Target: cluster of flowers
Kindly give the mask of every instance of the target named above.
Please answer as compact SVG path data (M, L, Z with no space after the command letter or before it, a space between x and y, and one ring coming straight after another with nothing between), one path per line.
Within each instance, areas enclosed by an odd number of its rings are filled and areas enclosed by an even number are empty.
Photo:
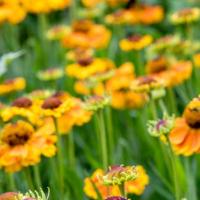
M71 2L71 0L40 0L42 1L26 0L1 0L0 5L0 23L7 22L11 23L12 24L17 24L24 20L28 12L29 13L37 13L35 14L42 13L46 13L50 12L54 10L60 10L65 8L69 6Z

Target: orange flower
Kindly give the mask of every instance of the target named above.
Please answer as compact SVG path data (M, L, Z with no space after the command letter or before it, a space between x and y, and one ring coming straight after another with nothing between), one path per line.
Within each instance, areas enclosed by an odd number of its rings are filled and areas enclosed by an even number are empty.
M84 191L87 196L93 199L97 199L98 197L96 190L97 189L100 194L103 198L104 199L110 196L120 196L120 192L118 186L105 186L102 181L101 177L104 175L104 171L101 169L97 169L92 175L92 176L85 179L84 182ZM146 187L149 183L149 178L145 170L142 166L139 165L135 167L138 173L138 177L134 180L130 181L127 181L125 185L126 192L129 194L132 194L141 195L144 191Z
M81 0L84 6L89 8L93 8L98 5L98 4L103 2L105 0Z
M172 87L180 84L189 78L190 78L192 71L192 63L189 61L179 61L171 64L168 60L163 57L157 57L157 58L152 60L147 63L146 70L148 74L156 78L158 78L162 79L167 87Z
M1 130L0 147L0 167L3 167L6 171L11 172L15 172L20 170L25 167L39 163L42 155L47 157L51 157L55 155L56 151L55 143L56 141L56 136L52 134L54 133L54 127L50 124L48 119L45 120L43 125L36 129L30 124L24 121L17 121L16 123L12 123L6 124L4 128Z
M139 108L143 106L145 104L146 100L146 95L144 94L139 94L134 92L130 90L130 86L135 77L134 70L134 66L130 63L125 63L115 70L115 74L114 75L111 79L106 82L106 90L112 97L111 99L113 107L118 109L131 108Z
M194 98L186 107L184 113L182 117L176 119L174 128L172 130L169 136L171 142L173 146L174 150L177 154L181 154L185 156L189 156L195 153L200 153L200 125L199 127L200 121L200 99L198 98Z
M125 39L122 39L120 42L120 48L124 51L139 50L143 49L152 43L153 39L150 35L146 35L142 36L138 35L132 35L134 36L130 36Z
M0 95L2 95L16 91L19 91L24 89L26 85L26 82L24 78L18 77L14 79L5 80L1 85L0 83Z
M9 1L3 0L1 1L0 10L0 23L6 22L6 21L12 24L17 24L24 20L25 16L26 18L26 13L25 9L21 6L20 1L16 0L17 1Z
M91 21L87 20L78 20L80 21L75 21L72 26L71 29L68 34L66 34L62 41L63 45L68 48L95 48L99 49L100 48L104 48L107 46L111 36L111 32L105 27L102 25L95 24Z

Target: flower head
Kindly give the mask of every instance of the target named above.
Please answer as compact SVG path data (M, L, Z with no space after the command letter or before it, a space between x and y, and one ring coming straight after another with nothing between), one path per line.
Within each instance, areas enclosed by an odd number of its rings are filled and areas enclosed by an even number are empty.
M7 172L13 172L18 171L25 167L39 163L42 155L47 157L51 157L55 155L56 149L55 145L56 137L53 133L54 133L54 129L49 122L49 120L45 120L41 127L34 128L30 123L20 120L15 123L9 123L5 125L1 131L0 144L0 167L4 168Z
M136 166L127 166L125 167L121 165L119 166L114 166L110 167L107 173L102 177L104 184L109 185L120 185L128 181L131 181L137 178L137 171L135 167Z
M174 125L175 117L173 116L171 117L165 114L163 118L164 119L160 119L153 121L149 121L148 125L146 126L148 126L148 130L149 134L155 137L160 137L160 136L169 134L172 129Z
M176 119L174 127L170 133L169 137L171 142L174 149L177 154L181 154L185 156L189 156L195 153L199 153L200 151L200 144L199 140L200 136L200 99L198 98L194 98L186 107L182 116Z

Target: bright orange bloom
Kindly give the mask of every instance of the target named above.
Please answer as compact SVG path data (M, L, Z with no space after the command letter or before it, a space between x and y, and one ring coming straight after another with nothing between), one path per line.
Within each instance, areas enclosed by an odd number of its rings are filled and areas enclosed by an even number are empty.
M9 79L4 81L4 82L0 84L0 95L4 95L15 91L19 91L24 89L26 85L26 82L24 78L18 77L14 79Z
M163 20L164 16L164 12L162 7L158 6L153 6L147 5L141 4L143 5L136 5L138 4L131 6L128 8L119 10L112 14L107 15L106 18L106 22L112 24L153 24L158 23Z
M103 25L95 24L91 21L87 20L80 20L74 22L69 33L65 35L62 42L65 47L70 48L97 48L97 49L101 48L105 48L108 44L110 40L111 34L111 32L105 27Z
M190 78L192 71L192 63L189 61L179 61L171 64L163 57L159 57L151 61L149 61L146 67L146 70L148 74L156 78L164 79L162 80L165 82L166 87L172 87L180 84L189 78Z
M134 66L130 63L125 63L115 70L115 74L114 75L111 79L106 82L106 90L112 97L111 99L113 107L118 109L131 108L138 108L142 107L145 103L147 99L145 94L139 94L134 92L130 90L130 86L135 77L134 70Z
M44 121L44 124L36 129L30 124L24 121L18 121L15 123L10 123L5 125L1 131L0 146L0 167L4 168L7 172L15 172L20 170L25 167L39 163L42 155L47 157L51 157L55 155L56 151L55 144L57 137L53 134L55 130L53 125L52 127L48 119Z
M185 156L189 156L195 153L200 153L200 99L198 98L194 98L186 107L184 113L182 117L176 119L174 128L172 130L169 136L171 142L173 146L174 150L177 154L181 154Z
M104 199L110 196L120 196L120 192L118 186L105 186L102 181L101 177L104 175L104 171L100 169L97 169L92 175L92 176L85 179L84 182L84 191L87 196L93 199L97 199L98 196L96 191L94 187L95 186L98 191L103 198ZM138 177L134 180L130 181L127 181L125 184L126 191L128 194L132 194L141 195L144 191L146 187L149 183L149 178L145 170L142 166L138 165L140 166L136 166L136 169L138 173Z
M19 0L9 1L5 0L1 0L0 5L0 23L7 22L11 23L12 24L17 24L24 20L26 16L26 10L21 5Z

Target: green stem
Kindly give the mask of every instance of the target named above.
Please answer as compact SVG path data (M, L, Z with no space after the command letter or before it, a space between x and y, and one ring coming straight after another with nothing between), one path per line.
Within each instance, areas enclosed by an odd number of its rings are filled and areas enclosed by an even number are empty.
M33 172L36 185L36 189L39 190L41 189L39 188L42 188L41 178L40 177L39 167L40 166L36 165L34 166L33 167Z
M68 139L68 154L69 166L72 168L70 169L75 169L76 164L75 153L74 139L73 134L74 134L72 131L70 134L69 132Z
M97 114L98 118L98 124L100 135L101 152L102 157L102 161L104 170L107 170L108 166L108 152L107 147L106 132L104 118L103 114L103 110L99 110Z
M167 141L169 146L169 153L171 164L173 175L174 186L175 198L176 200L180 200L181 199L180 194L179 184L178 173L176 169L176 158L172 148L171 143L169 139L169 137L167 137Z
M135 51L135 56L136 60L135 63L137 75L143 75L144 73L144 64L143 66L141 51L137 50L139 51Z
M125 183L124 182L120 185L119 186L120 192L123 197L126 198L127 196L125 188Z
M31 174L30 172L30 168L28 168L24 170L24 176L26 177L25 180L27 181L28 189L33 190L34 190L34 187Z
M186 157L184 161L185 161L185 166L187 177L187 181L188 195L188 199L191 200L197 200L197 194L195 180L196 176L195 175L195 170L191 169L191 164L189 158Z
M150 109L152 116L152 117L155 121L158 117L157 114L157 111L155 101L153 98L150 98Z
M109 155L111 155L110 158L110 162L112 163L113 152L114 148L114 137L113 132L112 117L112 112L111 107L107 107L106 110L106 115L107 127L108 139Z
M57 144L58 148L57 157L59 169L59 181L61 193L61 195L63 195L64 189L64 167L63 169L64 165L63 161L62 146L62 138L61 134L59 134L58 126L57 121L56 117L55 119L54 117L54 122L56 131L58 138Z
M164 114L168 114L168 111L163 100L164 99L159 99L159 104L161 109Z
M171 109L171 111L175 114L177 114L177 108L175 99L174 92L172 89L173 88L168 88L168 92L169 102Z
M9 186L9 190L12 191L16 191L16 186L15 182L14 175L13 173L8 173L7 176L8 174Z

